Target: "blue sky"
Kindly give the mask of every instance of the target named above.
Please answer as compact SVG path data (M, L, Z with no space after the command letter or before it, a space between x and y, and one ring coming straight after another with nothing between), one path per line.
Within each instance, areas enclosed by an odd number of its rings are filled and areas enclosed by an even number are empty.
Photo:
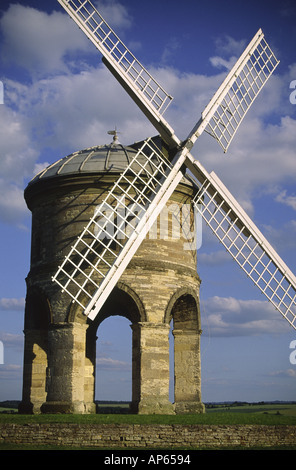
M210 136L202 135L191 152L209 171L214 170L252 218L292 270L296 274L295 238L296 231L296 105L291 102L291 82L296 79L296 5L294 0L274 1L222 1L202 2L198 0L170 1L103 0L100 4L100 11L126 44L175 99L164 115L180 139L186 137L235 60L260 27L281 62L250 111L225 155ZM30 215L23 198L23 191L28 182L39 169L74 151L110 142L107 131L117 126L122 144L129 144L155 134L155 130L101 63L101 56L63 11L57 1L28 0L17 2L2 0L0 10L0 78L4 86L4 104L0 105L0 226L1 233L0 306L0 339L4 346L4 364L0 364L0 400L21 398L22 376L24 299L26 293L25 278L30 268ZM202 246L198 253L198 272L202 280L201 292L202 336L202 394L204 402L226 400L296 400L296 365L290 362L290 342L296 339L296 332L262 296L204 226ZM127 400L131 399L131 330L126 319L118 317L104 321L98 332L97 349L97 398Z

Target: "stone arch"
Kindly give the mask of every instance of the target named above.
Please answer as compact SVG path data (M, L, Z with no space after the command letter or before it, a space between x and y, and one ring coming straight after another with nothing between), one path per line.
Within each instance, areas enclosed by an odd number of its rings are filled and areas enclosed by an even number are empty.
M168 324L173 320L174 354L174 404L176 413L199 413L204 411L204 406L201 401L201 378L200 355L200 337L201 333L200 324L200 310L198 297L194 289L188 287L184 287L175 292L168 303L163 321Z
M34 286L30 288L29 287L26 298L25 315L25 329L29 328L30 329L46 330L51 322L52 324L52 310L50 302L48 298L41 288Z
M84 397L85 409L91 411L93 407L95 396L95 380L96 358L96 349L97 331L101 323L109 317L117 315L125 317L134 325L145 322L147 317L144 305L138 294L126 283L119 281L113 290L95 319L91 321L84 315L81 307L76 304L72 304L69 309L68 320L68 324L83 324L86 326L85 337L85 362L84 367L85 371L84 378ZM136 374L136 362L134 359L137 355L133 347L133 381ZM133 340L133 345L136 343Z
M40 413L40 408L46 397L46 382L48 362L48 331L49 327L52 322L52 310L49 300L44 292L39 288L35 286L28 289L26 300L24 332L25 337L24 354L23 381L23 394L19 409L20 413Z
M115 287L96 318L89 327L87 331L86 354L87 356L92 358L93 370L95 373L95 350L97 335L97 331L101 323L106 319L112 316L118 315L126 318L131 322L131 326L136 325L146 321L146 311L142 301L137 293L127 284L121 281L119 281ZM138 359L139 353L135 339L134 329L132 328L132 333L133 337L132 344L132 402L135 402L135 388L134 384L138 373ZM95 395L95 377L94 375L93 395Z
M131 321L132 325L133 324L146 321L146 313L145 308L142 301L137 293L127 284L123 282L119 281L111 293L109 297L106 301L101 311L98 316L99 323L105 319L112 315L119 315L124 317Z
M120 315L125 317L133 323L142 321L146 321L146 317L147 317L144 305L138 294L127 284L119 281L113 290L96 318L93 322L89 322L87 318L83 313L82 307L81 307L76 303L72 303L69 308L68 319L69 323L75 322L84 323L89 323L96 331L99 324L111 314L107 312L116 310L121 311ZM86 304L86 294L82 294L80 301Z
M189 287L184 287L179 289L173 294L168 303L165 312L164 319L164 323L169 324L174 316L178 316L177 320L179 323L183 322L187 322L187 328L190 321L191 322L191 326L200 329L201 324L200 315L200 311L199 300L198 296L196 292L193 288Z

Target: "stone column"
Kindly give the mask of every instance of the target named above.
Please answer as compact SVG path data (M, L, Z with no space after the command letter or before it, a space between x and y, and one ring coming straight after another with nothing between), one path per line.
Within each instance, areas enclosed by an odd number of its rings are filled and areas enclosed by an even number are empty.
M141 414L174 414L174 409L172 404L169 400L169 326L162 323L142 322L132 325L133 335L133 388L133 395L131 407L131 411Z
M84 391L85 413L96 413L95 396L95 380L96 358L96 341L97 337L94 331L88 327L86 334L86 352L84 372L85 381L84 382Z
M200 337L201 331L186 329L182 330L178 329L173 329L174 341L174 366L175 388L175 411L177 414L186 413L203 413L205 409L203 404L201 401L201 376L200 353Z
M47 398L41 409L45 413L85 413L84 392L85 364L85 336L87 325L76 323L58 323L50 326L48 337L48 344L49 348L48 359L47 390Z
M22 401L19 406L19 412L27 414L31 413L36 414L40 413L40 408L46 397L46 381L47 359L47 330L26 329L25 332L24 361L23 374L23 392Z

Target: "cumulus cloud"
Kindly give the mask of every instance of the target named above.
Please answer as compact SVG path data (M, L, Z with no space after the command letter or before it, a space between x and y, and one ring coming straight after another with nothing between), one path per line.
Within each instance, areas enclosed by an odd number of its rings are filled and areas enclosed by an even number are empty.
M219 69L225 69L228 71L233 67L236 61L242 52L246 45L246 40L236 40L228 35L224 35L223 37L216 38L215 42L216 50L219 55L208 58L212 66Z
M86 37L62 9L49 13L30 7L19 4L11 4L0 20L0 26L4 39L1 56L6 63L12 63L26 69L32 77L38 77L59 72L69 72L72 68L76 69L77 63L82 64L77 58L77 53L98 54L96 48L91 46ZM114 27L123 30L131 27L132 21L126 7L118 2L97 1L97 4L104 18ZM75 53L76 59L72 60Z
M226 68L224 69L231 70L235 63L236 63L237 57L233 56L231 56L228 60L218 56L214 56L209 59L213 67L215 67L221 69Z
M2 154L6 156L4 161L2 175L12 175L8 194L12 194L15 187L22 189L21 176L33 175L35 165L44 148L56 149L56 160L69 152L108 142L107 131L116 126L120 131L122 144L128 144L155 134L155 130L106 69L102 65L74 74L60 74L47 78L37 80L31 85L20 84L15 81L10 81L7 87L7 104L5 108L8 119L3 115L3 127ZM261 191L264 185L279 184L293 174L295 162L294 154L296 129L296 121L290 116L281 117L278 122L266 126L260 115L264 117L265 107L278 111L272 86L267 94L266 104L258 102L259 116L249 115L239 130L226 159L214 139L204 134L191 153L201 160L209 171L214 170L251 216L253 215L253 197L259 187ZM185 138L198 119L199 115L222 80L222 75L209 77L192 74L183 74L173 69L161 68L151 70L153 75L176 97L167 112L166 118L176 130L179 138ZM292 204L292 199L283 194L280 201ZM8 185L8 180L5 176L5 181L3 195ZM19 210L26 210L23 201ZM22 199L9 197L10 201Z
M204 253L199 253L198 258L198 262L204 265L211 266L216 266L221 265L227 262L231 261L231 257L226 250L219 250L219 251Z
M288 378L296 378L296 370L292 369L286 369L288 370L283 370L275 371L270 373L269 376L273 377Z
M35 162L38 157L38 152L34 147L28 128L28 123L22 114L15 111L5 104L0 106L0 219L5 222L20 221L27 212L26 206L23 197L23 190L22 190L24 178L30 175L34 166Z
M80 51L87 51L89 48L89 44L86 38L79 29L74 27L73 23L68 16L60 12L55 11L50 14L27 6L23 6L19 4L12 4L9 8L3 15L0 21L0 25L4 39L2 50L2 57L6 62L15 64L28 70L32 76L36 76L59 71L67 71L68 67L64 60L65 55Z
M232 297L223 297L215 296L203 301L202 311L205 316L203 323L205 327L204 334L212 336L255 336L261 334L278 334L287 332L290 327L288 324L268 301L254 300L243 300Z
M287 190L283 190L276 196L275 201L286 205L290 207L295 210L296 210L296 196L292 195L287 195Z
M121 371L130 371L131 369L131 364L127 362L123 361L122 361L108 357L100 357L96 359L96 365L100 370Z
M17 380L21 378L22 371L22 367L21 365L13 364L4 364L6 365L1 365L0 372L0 381L15 380Z
M9 311L23 311L25 306L25 299L23 298L0 298L0 310Z
M281 224L278 226L274 227L270 225L264 225L263 227L264 233L266 237L274 248L280 251L295 250L296 230L296 220L291 220L285 224Z
M65 14L59 11L48 13L17 4L10 7L1 18L0 25L4 39L2 58L21 64L32 78L31 83L9 80L5 84L5 105L0 107L0 115L2 136L0 150L2 156L0 189L1 195L0 218L9 222L27 212L22 196L25 179L33 176L36 166L40 169L43 160L49 161L47 155L43 157L44 149L50 149L56 160L73 151L99 144L108 143L107 130L118 127L122 143L128 144L157 133L106 68L100 64L95 67L89 65L81 67L79 60L87 58L78 53L88 53L93 49L84 36ZM296 67L291 65L289 77L277 75L271 78L247 116L225 158L216 142L207 135L202 135L192 152L205 166L209 171L214 170L252 217L254 195L266 185L279 185L294 173L296 121L292 116L282 113L287 110L282 103L290 101L283 99L284 90ZM199 118L201 113L224 78L225 72L209 76L184 72L161 65L150 69L151 73L174 97L173 103L167 111L165 117L181 139L185 139ZM113 26L128 30L133 22L127 9L118 2L100 2L100 8L108 21L112 16ZM238 41L228 36L216 41L216 55L226 61L240 54L246 41ZM292 197L282 193L278 200L289 205L294 204ZM266 119L271 114L273 118L272 123L267 124Z
M23 335L19 335L15 334L0 332L0 339L4 345L5 349L9 347L9 348L13 348L18 350L22 350L23 346L24 339Z
M3 41L0 57L3 64L24 69L30 80L18 80L4 79L4 104L0 108L0 221L21 224L21 220L28 213L23 196L23 190L26 183L42 165L39 159L43 160L43 152L45 148L58 149L63 152L75 150L104 142L105 132L117 124L118 113L124 114L125 100L117 99L120 87L101 66L90 71L88 65L81 66L78 54L98 53L69 17L62 11L47 12L13 3L3 14L0 20L0 25ZM117 2L100 2L102 10L107 19L112 18L113 25L125 29L130 27L131 21L126 8ZM104 101L105 94L112 97L108 107L114 113L106 113L108 98ZM139 120L136 119L134 128L139 130ZM79 63L79 74L74 71ZM128 122L123 128L128 127Z
M133 20L129 13L127 8L119 2L115 1L110 2L107 0L99 0L93 3L97 8L100 13L107 23L109 23L112 28L117 28L121 30L125 29L129 29L132 25Z
M228 35L224 35L215 39L215 46L218 53L225 55L234 55L239 56L243 51L246 46L248 40L244 39L236 40L236 39Z

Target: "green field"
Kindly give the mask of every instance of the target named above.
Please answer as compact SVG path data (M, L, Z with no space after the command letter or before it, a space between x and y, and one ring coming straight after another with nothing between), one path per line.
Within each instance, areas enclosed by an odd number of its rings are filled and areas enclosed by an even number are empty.
M108 405L109 413L101 413L94 415L73 415L69 414L59 415L21 415L16 412L18 410L11 408L0 408L0 423L13 423L18 424L45 423L111 424L115 423L122 424L176 424L191 425L195 424L222 425L245 425L249 424L262 425L296 425L296 404L276 404L258 403L256 404L207 405L206 414L198 415L135 415L127 413L128 408L125 404ZM0 444L0 450L83 450L79 449L68 448L53 446L44 446L5 444ZM296 450L296 444L287 448L268 448L268 450ZM246 450L267 450L264 448L250 448ZM107 410L105 405L101 407L101 411ZM242 448L229 449L232 450L242 450ZM214 450L224 450L219 448Z
M17 413L0 413L0 423L6 422L19 424L36 423L98 423L102 424L115 423L140 424L221 424L239 424L286 425L296 425L296 404L261 404L257 404L229 405L217 405L207 406L205 414L179 415L137 415L127 413L127 405L121 404L112 406L108 404L108 408L113 412L88 415L55 414L25 415L21 415ZM9 408L0 408L0 411L7 411ZM106 409L105 404L102 411Z

